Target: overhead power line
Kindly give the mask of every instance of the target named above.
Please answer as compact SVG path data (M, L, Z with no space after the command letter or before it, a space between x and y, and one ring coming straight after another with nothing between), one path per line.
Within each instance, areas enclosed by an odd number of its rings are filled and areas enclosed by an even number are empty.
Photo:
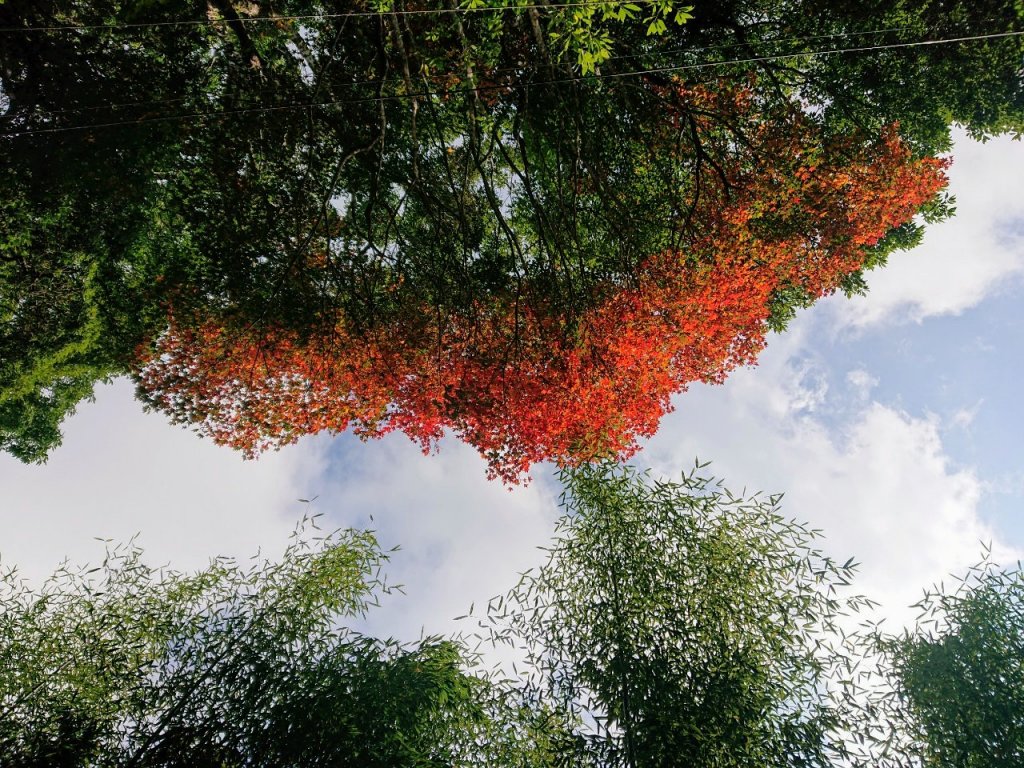
M264 106L147 117L132 120L32 129L0 134L0 138L13 138L21 136L67 132L193 119L212 119L242 114L261 114L346 104L393 101L506 89L508 85L493 84L439 91L428 90L349 99L336 99L323 101ZM690 64L670 65L581 77L571 77L534 81L525 85L532 86L564 84L599 79L611 80L653 74L699 70L732 65L755 64L849 53L867 53L886 50L981 41L1023 36L1023 31L1006 32L845 48L838 48Z
M189 97L177 97L166 99L143 100L128 102L117 102L95 105L57 109L38 109L33 114L55 115L121 109L135 107L151 107L188 101ZM682 54L691 54L739 48L751 48L750 42L732 42L713 45L646 51L639 53L610 55L604 62L638 59L645 57L664 57ZM892 27L874 30L837 33L769 39L757 41L759 46L771 46L820 40L862 37L900 32L913 31L908 27ZM522 67L502 67L487 71L489 75L500 74L519 71ZM339 84L345 87L353 87L361 85L376 85L378 81L365 80ZM0 115L1 119L12 115Z
M33 26L0 28L0 33L25 32L108 31L132 30L151 28L214 26L238 22L250 24L359 18L400 15L408 16L467 14L527 10L554 10L587 7L598 8L604 4L586 0L581 2L565 2L545 4L510 4L498 6L483 6L467 8L458 7L450 9L419 9L376 11L350 11L334 13L284 16L269 16L249 17L239 15L237 19L212 18L158 22L130 22L115 24ZM634 4L653 4L661 0L629 0Z

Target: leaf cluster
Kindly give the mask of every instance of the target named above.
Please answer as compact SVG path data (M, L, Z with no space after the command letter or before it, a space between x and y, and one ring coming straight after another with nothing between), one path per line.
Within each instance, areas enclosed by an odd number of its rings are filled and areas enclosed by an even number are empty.
M950 585L940 584L927 591L917 606L921 611L915 627L899 635L877 634L876 643L885 660L883 668L889 691L886 715L891 727L899 731L901 739L889 734L898 749L887 755L891 765L961 766L1002 768L1020 764L1024 757L1024 574L1019 563L1012 569L1000 569L986 552L985 559Z
M851 560L839 566L815 547L817 534L781 516L778 497L735 496L698 467L675 482L656 481L633 470L605 464L564 473L567 509L545 566L527 574L488 616L493 640L520 646L536 697L579 717L575 755L566 763L611 766L829 766L848 757L847 740L857 728L857 648L841 631L842 618L868 604L862 597L840 595L856 567Z
M246 566L223 559L192 575L147 568L135 546L114 547L100 567L82 571L62 568L38 590L30 589L11 569L3 573L3 608L0 627L0 761L6 766L167 766L448 765L463 758L479 733L489 722L481 690L487 683L464 671L465 653L457 643L431 637L412 647L363 636L341 624L361 615L387 587L378 577L385 557L369 532L343 531L315 538L306 526L276 563L256 561Z

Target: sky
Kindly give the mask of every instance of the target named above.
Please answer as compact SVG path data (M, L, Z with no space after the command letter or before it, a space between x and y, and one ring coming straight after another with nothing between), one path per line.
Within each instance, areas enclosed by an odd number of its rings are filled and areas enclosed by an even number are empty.
M784 334L772 336L758 366L735 372L723 386L696 386L673 399L675 409L632 462L660 476L677 476L699 458L733 490L784 492L783 513L822 530L825 552L843 561L852 556L862 565L854 587L880 603L879 614L895 625L909 620L922 589L979 560L983 542L991 545L996 560L1008 566L1024 553L1024 406L1019 395L1024 361L1024 143L999 138L982 145L958 136L950 177L958 208L956 219L933 226L919 249L893 256L887 268L871 273L866 297L831 297L800 314ZM485 478L485 466L474 450L447 438L436 455L425 456L401 434L366 443L349 436L316 436L252 462L142 410L126 380L106 385L66 423L64 443L43 466L27 466L0 455L0 566L13 566L37 584L65 558L76 564L103 560L104 538L122 542L136 536L149 563L187 570L203 567L214 556L278 555L301 516L319 512L321 528L371 527L386 548L399 544L387 570L391 582L404 584L404 594L390 594L368 620L368 630L406 640L460 628L453 618L509 589L522 571L540 563L557 518L559 489L550 467L537 467L532 484L510 490Z

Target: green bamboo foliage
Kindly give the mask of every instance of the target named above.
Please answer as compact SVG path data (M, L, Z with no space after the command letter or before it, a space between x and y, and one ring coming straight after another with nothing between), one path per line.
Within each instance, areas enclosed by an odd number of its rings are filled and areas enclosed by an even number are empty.
M862 597L842 595L856 566L835 564L818 551L818 534L781 516L778 496L736 496L696 469L675 482L659 482L633 470L604 465L566 473L566 511L545 567L527 574L491 614L493 638L522 647L537 698L576 714L580 723L567 763L612 766L827 766L850 757L847 742L856 727L857 649L842 633L841 617L868 604Z

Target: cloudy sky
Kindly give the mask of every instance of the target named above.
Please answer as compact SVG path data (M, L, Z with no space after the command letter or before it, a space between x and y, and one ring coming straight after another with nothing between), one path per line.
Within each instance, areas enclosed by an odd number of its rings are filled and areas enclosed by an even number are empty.
M697 387L675 398L675 410L634 461L662 475L676 475L700 456L732 488L785 493L784 511L825 531L825 548L837 558L855 557L862 565L858 588L881 602L893 621L904 620L922 588L978 560L982 541L992 543L1000 561L1007 564L1024 552L1024 407L1020 398L1024 337L1024 144L1002 139L983 145L960 139L951 176L959 216L932 229L919 250L895 256L888 268L870 276L871 294L854 300L832 297L799 316L785 335L772 337L758 367L735 373L722 387ZM448 439L438 455L424 456L400 434L367 444L348 437L316 437L251 463L141 411L127 382L114 382L66 424L64 444L44 466L26 466L0 455L0 565L17 565L26 577L38 581L66 557L77 563L102 559L102 538L125 540L137 534L150 562L185 569L201 567L214 555L277 554L304 511L323 513L323 527L372 526L385 546L401 545L389 568L390 579L405 584L405 595L390 596L370 620L372 630L405 638L453 629L452 617L510 587L519 572L539 562L557 515L557 487L544 467L530 486L510 491L485 479L485 467L474 451Z

